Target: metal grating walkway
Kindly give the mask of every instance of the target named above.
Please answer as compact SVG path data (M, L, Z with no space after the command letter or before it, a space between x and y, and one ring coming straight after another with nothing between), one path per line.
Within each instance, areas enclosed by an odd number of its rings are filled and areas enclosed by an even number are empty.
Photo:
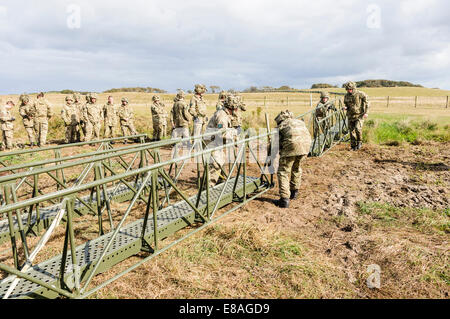
M99 273L104 272L116 264L140 252L142 248L142 241L140 237L142 233L143 218L124 226L120 231L106 255L99 269ZM157 226L159 238L164 238L194 222L195 218L195 212L186 202L182 201L159 211L157 215ZM87 278L92 269L92 262L97 261L113 233L109 233L76 248L76 255L81 274L81 281ZM28 274L45 282L60 285L58 276L60 269L62 256L60 255L35 266L29 270ZM56 298L57 294L38 285L22 279L9 298ZM229 181L219 205L219 209L233 202L232 191L235 177ZM260 178L246 177L246 192L250 193L256 190L260 185ZM224 185L222 184L210 189L210 210L216 203ZM153 240L153 219L149 218L146 230L145 240L151 244ZM3 280L0 284L0 298L4 295L12 282L8 280ZM207 207L205 190L200 197L199 210L203 210ZM240 177L235 191L239 195L243 195L243 178ZM66 264L66 271L71 263L71 257L69 253ZM195 205L197 196L195 195L188 199ZM66 273L66 283L68 278Z

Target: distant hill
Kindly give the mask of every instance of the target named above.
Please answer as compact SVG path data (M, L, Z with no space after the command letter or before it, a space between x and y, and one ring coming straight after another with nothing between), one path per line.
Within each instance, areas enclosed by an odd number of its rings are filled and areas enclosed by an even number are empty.
M150 93L167 93L167 91L161 89L149 87L143 88L145 87L136 87L132 88L115 88L102 92L104 93L108 93L127 92L131 92Z
M422 85L414 84L409 82L403 81L397 81L378 79L380 80L371 80L357 81L356 83L357 87L377 88L378 87L418 87L422 88L423 86Z
M324 83L316 83L318 84L313 84L311 87L311 89L315 89L328 88L336 88L338 87L330 84Z

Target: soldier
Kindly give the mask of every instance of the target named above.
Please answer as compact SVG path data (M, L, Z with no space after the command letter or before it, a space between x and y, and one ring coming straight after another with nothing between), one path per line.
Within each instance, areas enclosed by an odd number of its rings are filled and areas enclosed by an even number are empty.
M109 96L108 99L107 103L103 106L103 113L105 126L105 130L104 137L107 138L113 138L114 136L115 127L117 126L117 112L118 112L117 108L114 103L114 100L112 96Z
M40 147L46 146L46 142L48 130L48 123L49 119L53 116L53 112L50 104L44 97L44 93L40 92L37 96L37 100L32 105L31 109L32 114L35 114L34 124L38 145Z
M13 101L9 100L6 104L0 107L0 122L2 133L3 133L2 150L6 149L9 150L13 148L13 139L14 127L13 123L16 117L12 116L11 110L14 105Z
M19 97L20 106L19 104L19 113L22 117L24 126L28 136L30 142L30 146L35 146L36 144L36 134L34 126L34 116L36 115L31 112L31 108L30 99L28 95L24 94Z
M278 126L279 134L279 148L280 158L277 176L278 178L280 199L273 203L282 208L288 208L291 200L298 198L298 193L301 183L302 172L301 165L302 160L309 154L312 142L310 134L303 121L293 118L293 114L288 111L282 111L275 119Z
M216 105L216 112L224 107L224 104L229 93L225 91L221 91L219 95L219 99L217 104Z
M321 94L321 99L317 106L315 110L315 114L318 121L323 121L319 124L322 129L322 133L323 131L324 135L330 126L330 120L322 120L324 119L329 115L330 111L336 111L336 108L334 104L330 99L330 96L328 92L322 91ZM314 129L318 131L318 128L315 123Z
M242 96L238 95L236 95L237 103L235 107L232 112L231 124L233 128L237 130L237 135L240 135L242 131L242 115L241 111L245 112L246 110L246 106L244 102L242 100Z
M80 114L77 106L73 102L73 96L67 95L65 99L66 103L61 111L61 116L64 122L66 127L65 138L65 143L72 143L76 142L79 135L79 130Z
M165 109L165 105L160 101L160 97L158 96L153 96L152 99L153 103L151 107L152 116L153 130L153 141L160 141L163 134L164 126L167 125L163 122L166 121L167 115L167 113Z
M122 101L122 104L119 109L118 114L120 121L121 128L123 135L124 136L128 136L137 135L137 133L134 126L134 114L132 109L129 105L128 99L126 98L122 98L121 103Z
M83 113L82 117L84 121L86 126L86 130L85 141L92 141L92 135L94 135L94 139L100 139L101 122L103 118L103 109L101 105L96 103L98 97L96 93L92 93L89 95L90 99L90 103L87 103L83 109Z
M208 123L207 127L207 131L211 131L225 129L232 129L232 115L233 109L238 107L239 101L236 97L228 96L223 108L216 111ZM210 182L216 185L221 183L224 179L221 175L222 168L225 163L223 150L222 150L212 152L209 163L210 171ZM211 140L208 144L207 148L215 148L225 144L231 141L235 138L236 132L233 130L227 130L222 134L218 134L211 137Z
M81 94L77 93L73 93L73 99L80 115L80 123L81 131L83 131L83 141L86 137L86 121L85 123L83 114L87 111L85 110L86 104L91 103L91 99L88 93L86 96L86 103L83 104L83 102L81 99ZM77 140L79 142L81 142L81 133L82 132L78 131Z
M361 149L362 145L362 132L364 120L368 117L369 105L368 96L364 92L357 90L355 82L349 82L343 85L347 92L344 98L344 110L347 110L348 125L350 133L351 143L351 149L354 151Z
M173 130L172 133L172 138L189 138L190 134L189 133L189 125L191 120L191 116L189 112L189 108L187 104L184 99L185 99L185 95L184 91L179 91L174 99L174 104L170 113L170 119ZM178 156L178 147L179 146L175 145L174 152L174 157ZM185 146L187 146L190 144L186 141Z
M205 85L196 84L194 91L194 95L190 101L189 112L193 117L194 121L194 126L193 135L196 136L201 135L203 130L203 126L207 123L208 120L206 116L206 103L203 98L204 92L205 94L207 90Z

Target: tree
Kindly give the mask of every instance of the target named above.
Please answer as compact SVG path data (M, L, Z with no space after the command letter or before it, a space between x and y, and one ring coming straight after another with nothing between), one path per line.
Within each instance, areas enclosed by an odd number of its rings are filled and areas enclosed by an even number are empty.
M220 90L220 87L219 86L211 85L210 87L211 91L213 94Z

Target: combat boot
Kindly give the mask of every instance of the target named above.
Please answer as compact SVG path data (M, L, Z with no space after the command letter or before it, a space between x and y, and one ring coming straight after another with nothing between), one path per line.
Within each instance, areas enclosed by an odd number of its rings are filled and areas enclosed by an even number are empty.
M296 200L298 198L299 192L298 190L291 190L291 193L290 200Z
M356 149L356 150L360 150L362 147L362 142L358 142Z
M290 201L289 199L281 198L278 200L274 200L273 203L277 206L281 208L289 208Z

